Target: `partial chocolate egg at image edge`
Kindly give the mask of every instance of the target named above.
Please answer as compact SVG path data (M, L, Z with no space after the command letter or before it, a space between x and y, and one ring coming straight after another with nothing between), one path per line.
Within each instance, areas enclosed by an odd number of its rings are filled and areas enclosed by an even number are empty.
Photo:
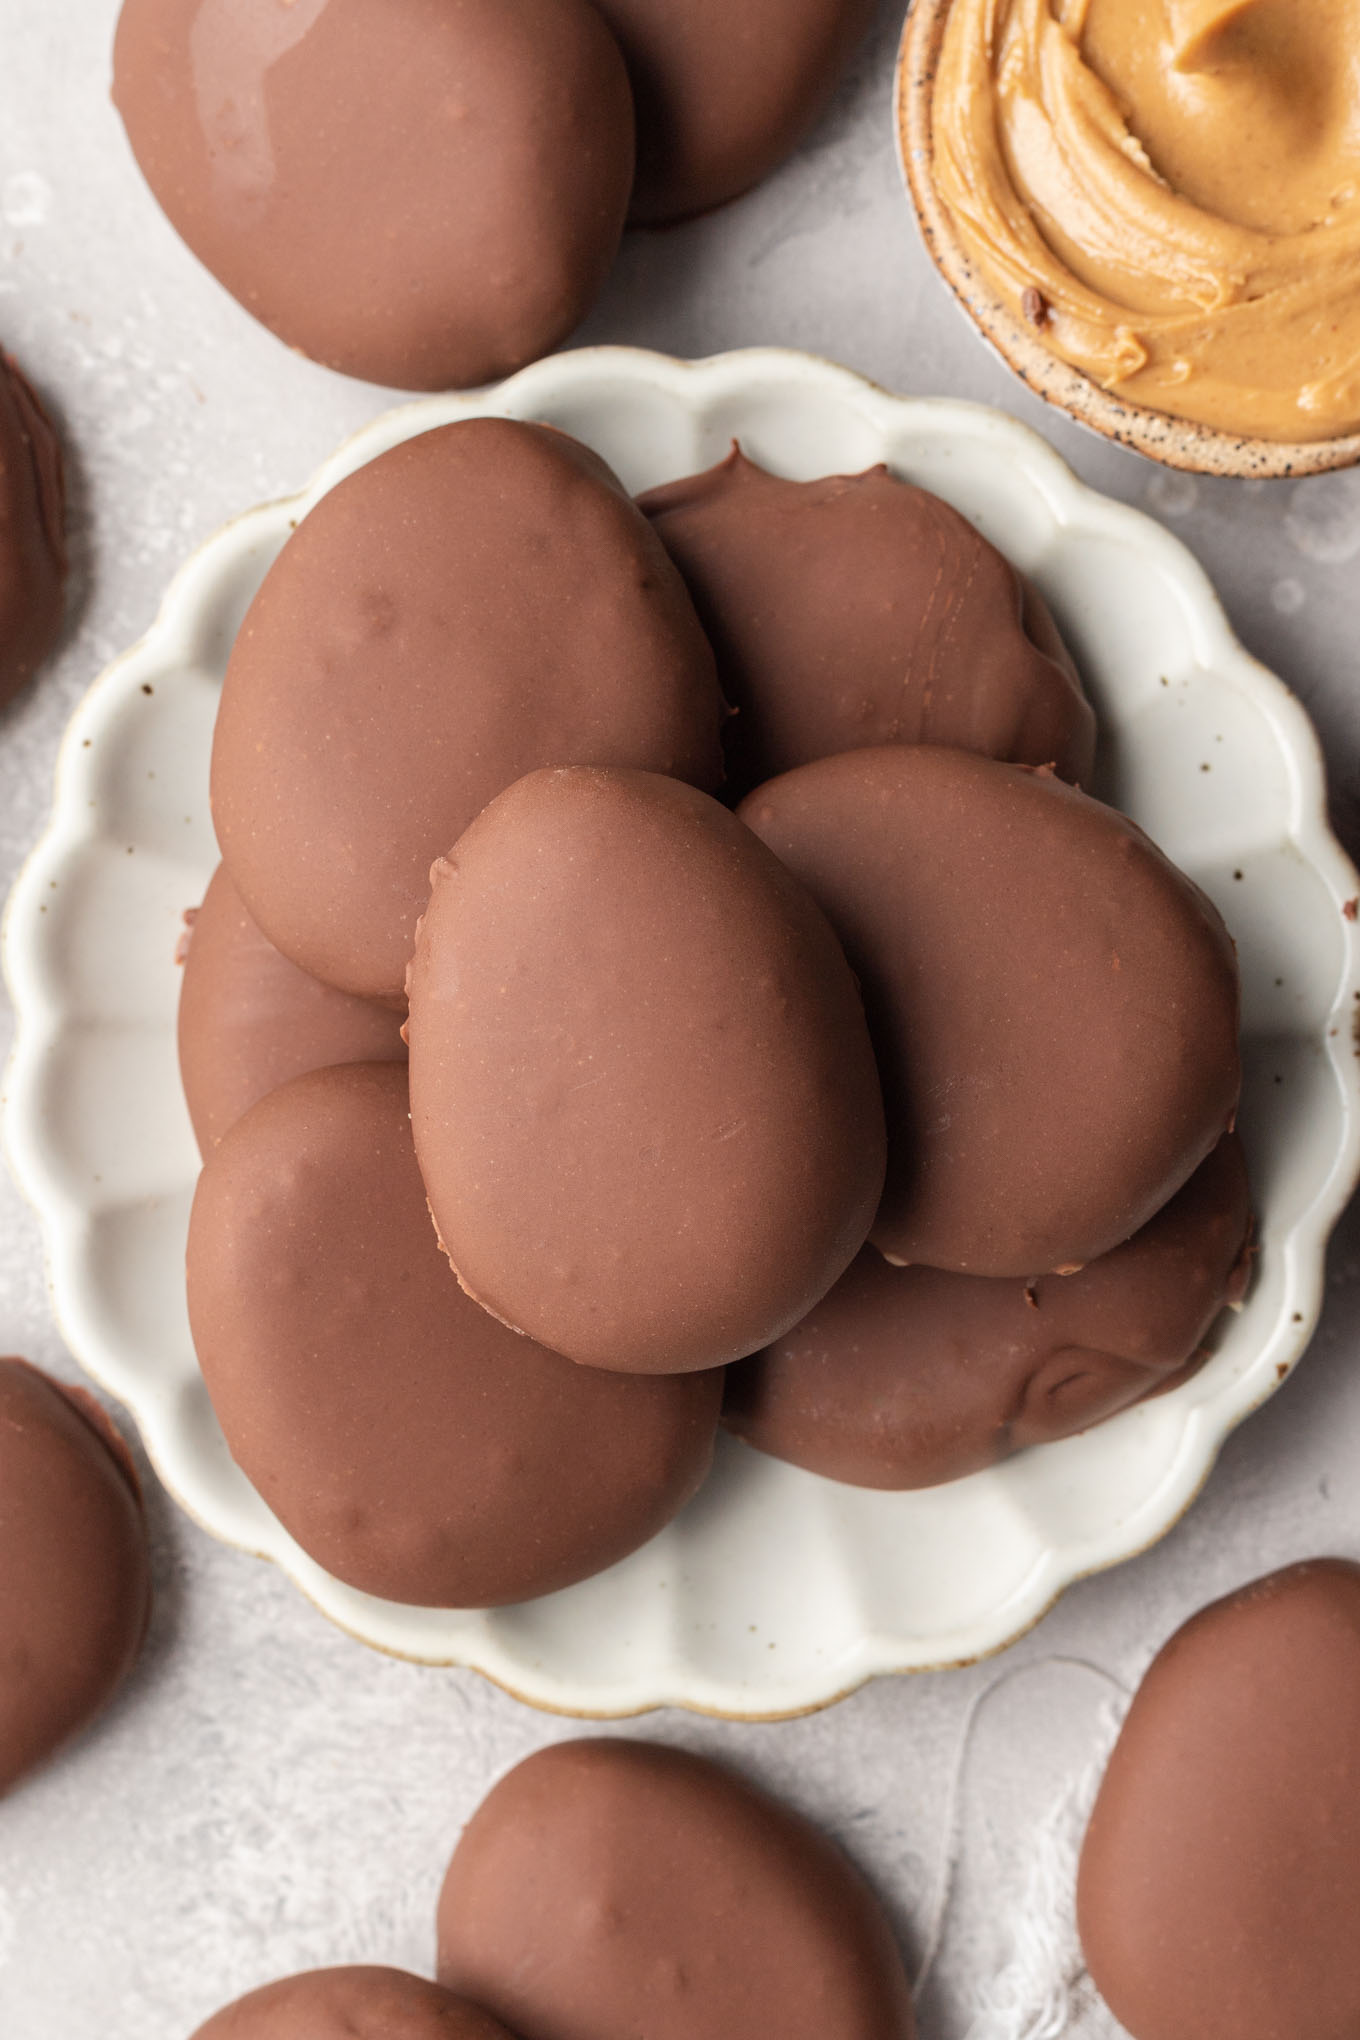
M518 2040L491 2014L435 1984L404 1971L384 1966L355 1965L306 1971L270 1982L221 2008L197 2029L191 2040Z
M1320 1307L1323 1245L1360 1160L1360 1073L1351 1038L1353 995L1360 990L1360 929L1343 909L1360 894L1360 879L1328 831L1317 742L1298 702L1235 643L1206 579L1182 546L1145 516L1085 489L1032 431L976 405L894 398L843 369L774 349L694 363L605 347L546 361L493 392L429 400L383 416L334 456L306 494L244 514L182 568L147 639L102 675L73 717L60 755L53 822L18 881L4 926L4 967L19 1021L3 1132L18 1179L39 1210L62 1334L81 1365L134 1413L152 1461L173 1493L215 1536L274 1561L334 1623L374 1647L425 1662L469 1664L530 1703L600 1719L668 1702L739 1719L782 1717L822 1706L874 1676L972 1659L1015 1639L1074 1578L1121 1561L1159 1538L1194 1498L1228 1432L1281 1385L1306 1347ZM713 465L736 438L770 472L805 480L887 464L978 523L1050 602L1113 743L1110 792L1210 893L1227 917L1242 958L1247 1082L1242 1118L1261 1215L1261 1254L1247 1303L1198 1377L1074 1440L1038 1448L945 1491L952 1533L940 1537L940 1494L858 1495L722 1439L704 1490L667 1531L589 1586L487 1615L413 1610L341 1587L293 1544L231 1462L194 1365L182 1314L184 1236L197 1159L175 1075L176 942L185 905L201 896L217 861L207 807L207 759L226 646L288 531L338 478L411 433L488 411L549 423L585 439L634 494ZM94 952L108 961L95 990L71 960Z
M65 480L60 442L39 398L17 363L0 348L0 710L31 681L39 665L54 648L61 628L67 563L65 539Z
M1164 1644L1133 1697L1100 1786L1083 1844L1077 1886L1077 1919L1088 1968L1113 2012L1138 2040L1236 2040L1248 2032L1307 2040L1345 2040L1360 2028L1360 1973L1355 1960L1355 1921L1360 1912L1360 1565L1318 1557L1252 1582L1195 1614Z
M20 1358L0 1357L0 1748L0 1796L92 1724L114 1696L134 1665L150 1620L150 1563L141 1487L127 1446L101 1406L83 1389L68 1387Z
M1030 321L1018 315L983 276L965 248L935 179L932 103L941 54L953 0L913 0L903 28L894 98L894 125L902 173L922 239L937 271L982 339L1036 395L1096 433L1164 465L1198 474L1262 479L1306 476L1360 464L1360 432L1322 440L1287 442L1237 434L1129 402L1060 358L1041 338L1045 307L1039 302Z
M287 7L244 10L200 0L124 0L114 45L113 96L139 167L174 229L219 283L288 345L339 371L400 389L468 388L507 374L557 347L587 311L617 251L633 177L633 98L618 47L587 0L392 0L376 11L363 0L291 0Z
M681 220L722 205L756 184L790 154L827 104L873 17L873 0L686 0L598 0L599 8L625 55L637 109L637 170L629 217L650 226Z
M541 1749L503 1775L470 1819L453 1853L437 1907L438 1976L537 2040L635 2040L724 2040L768 2034L783 2040L914 2040L911 1990L889 1919L870 1888L840 1849L802 1816L722 1765L673 1747L631 1739L582 1737Z

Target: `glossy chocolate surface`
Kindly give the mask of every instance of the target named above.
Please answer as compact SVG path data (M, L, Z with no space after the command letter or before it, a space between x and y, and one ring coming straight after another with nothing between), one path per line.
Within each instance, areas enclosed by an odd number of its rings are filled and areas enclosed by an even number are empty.
M696 1491L710 1463L722 1382L716 1375L641 1381L579 1368L508 1330L464 1295L437 1246L412 1146L405 1070L369 1063L313 1072L268 1095L230 1129L207 1161L193 1204L188 1243L188 1310L201 1368L233 1456L300 1545L336 1578L389 1599L426 1606L498 1605L553 1591L611 1565L658 1531Z
M199 2028L193 2040L516 2040L507 2029L487 2012L435 1984L396 1969L374 1966L347 1966L306 1972L273 1982L224 2007Z
M1055 766L1061 778L1089 782L1095 743L1095 717L1043 601L993 546L943 500L877 466L863 474L797 482L767 473L734 449L709 471L656 488L639 499L685 579L718 658L720 680L737 713L727 732L729 787L742 794L768 778L841 751L892 742L945 744L1014 762Z
M246 309L292 347L337 370L397 388L439 390L493 381L549 351L565 338L591 304L616 252L633 177L633 108L618 48L586 0L386 0L376 9L368 0L124 0L114 48L114 98L139 165L156 199L191 250Z
M0 708L29 682L41 660L52 650L61 628L66 567L63 474L59 446L49 419L17 364L0 350Z
M866 1247L831 1293L782 1341L729 1371L722 1422L757 1448L831 1478L870 1488L910 1489L961 1478L1028 1446L1069 1436L1187 1377L1204 1359L1204 1340L1224 1307L1241 1301L1250 1275L1252 1223L1249 1186L1240 1141L1227 1135L1175 1198L1129 1241L1070 1276L1001 1280L887 1263L874 1247Z
M1135 2040L1345 2040L1360 2031L1360 1980L1355 1930L1360 1914L1360 1565L1320 1558L1273 1574L1199 1612L1163 1647L1137 1692L1105 1774L1084 1843L1078 1883L1078 1919L1088 1966L1113 2012Z
M145 1634L150 1608L149 1554L140 1490L125 1444L98 1402L78 1389L66 1388L21 1359L0 1358L0 1794L94 1721L133 1667Z
M417 919L429 894L431 868L493 796L535 766L576 763L629 764L716 786L721 778L721 703L711 653L682 583L655 534L601 460L563 433L512 421L478 417L426 432L379 457L333 488L304 520L269 571L236 639L223 689L212 758L212 810L224 861L253 918L279 949L311 974L354 994L400 1002Z
M749 795L739 812L825 909L861 982L882 1076L889 1131L888 1186L870 1238L889 1259L981 1275L1025 1277L1082 1266L1132 1236L1177 1191L1233 1122L1240 1084L1237 968L1232 944L1212 903L1126 818L1047 774L943 748L893 746L847 753L782 776Z
M872 0L664 0L596 0L624 53L637 105L637 175L630 215L639 222L665 222L705 211L737 196L764 177L793 150L830 100L850 58L873 18Z
M701 1758L645 1742L603 1739L566 1741L524 1760L492 1790L465 1829L448 1870L438 1908L438 1975L482 2003L531 2040L846 2040L911 2040L914 2029L910 1990L887 1918L847 1858L802 1818L732 1773Z
M309 1070L354 1062L405 1062L400 1018L390 1007L340 992L303 972L271 944L252 920L223 865L217 867L200 907L187 916L178 1018L178 1048L181 1079L200 1151L206 1155L233 1123L262 1096Z
M707 794L654 774L577 767L531 774L491 804L437 869L410 976L411 1099L416 1147L437 1227L461 1282L498 1316L575 1361L658 1374L720 1365L760 1346L806 1313L862 1245L878 1201L884 1156L881 1096L857 986L821 911L752 833Z

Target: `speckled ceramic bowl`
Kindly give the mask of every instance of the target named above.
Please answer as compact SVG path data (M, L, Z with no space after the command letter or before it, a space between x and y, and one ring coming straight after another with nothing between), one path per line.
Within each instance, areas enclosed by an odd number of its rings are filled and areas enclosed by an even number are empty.
M971 261L934 181L932 107L935 77L952 0L913 0L903 32L896 83L895 115L901 164L927 249L945 281L982 336L1031 390L1087 427L1168 466L1207 475L1256 479L1299 477L1360 464L1360 433L1297 444L1239 436L1125 401L1056 355L992 288Z

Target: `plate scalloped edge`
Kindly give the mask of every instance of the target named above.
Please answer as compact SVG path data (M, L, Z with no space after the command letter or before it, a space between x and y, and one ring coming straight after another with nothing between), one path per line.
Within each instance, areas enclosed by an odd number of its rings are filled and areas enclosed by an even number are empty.
M1166 1532L1195 1498L1227 1433L1280 1384L1307 1345L1322 1304L1324 1244L1360 1173L1360 1071L1352 1041L1352 1002L1360 999L1360 933L1344 912L1360 881L1328 827L1323 758L1298 700L1238 645L1206 576L1180 542L1138 511L1093 493L1028 426L978 405L892 396L846 369L786 350L756 349L688 363L634 349L599 347L548 359L491 391L421 399L379 416L347 442L299 495L243 513L207 542L174 577L148 634L98 678L73 716L58 757L53 818L17 880L5 913L2 955L18 1022L5 1093L4 1136L16 1177L40 1214L57 1319L80 1365L133 1413L157 1472L185 1509L218 1538L277 1561L334 1622L377 1648L425 1662L467 1664L532 1704L603 1719L670 1703L740 1719L774 1718L822 1707L875 1675L968 1661L1013 1642L1073 1580L1134 1555ZM1312 1028L1293 1035L1335 1113L1334 1140L1315 1154L1287 1226L1263 1217L1271 1310L1246 1357L1239 1321L1201 1377L1091 1433L926 1495L869 1498L723 1443L713 1481L677 1524L610 1573L517 1611L419 1611L374 1601L334 1582L299 1551L228 1461L185 1341L181 1296L142 1298L147 1335L140 1345L113 1309L97 1246L103 1203L77 1178L67 1117L53 1112L55 1078L81 1077L79 1007L62 983L73 962L51 897L86 867L138 912L195 896L214 858L206 809L206 732L232 620L294 522L340 477L412 432L485 411L557 422L591 440L634 489L707 463L737 428L750 452L789 473L815 474L886 458L970 511L1042 583L1070 629L1076 597L1061 584L1064 560L1110 556L1157 584L1183 666L1252 718L1278 777L1283 857L1311 876L1313 910L1332 914L1330 992L1314 990ZM126 787L110 789L109 759L157 728L166 717L168 757L202 773L181 849L166 848L164 814L124 868L107 855L109 811L126 821ZM148 1158L129 1210L162 1243L181 1238L195 1161L174 1082L172 1005L166 1084L177 1096L162 1109L136 1090L118 1125ZM915 1583L895 1547L905 1541L928 1573L952 1537L981 1546L977 1525L1024 1548L1023 1562L987 1594L968 1570L923 1615L897 1616ZM1045 1531L1045 1508L1079 1489L1086 1460L1104 1477L1116 1455L1151 1472L1106 1522ZM174 976L161 973L146 1012L136 985L103 1033L161 1045ZM1193 694L1159 675L1165 696L1122 701L1120 739ZM758 1550L762 1511L781 1548L733 1583L715 1557ZM1205 841L1226 826L1215 809Z

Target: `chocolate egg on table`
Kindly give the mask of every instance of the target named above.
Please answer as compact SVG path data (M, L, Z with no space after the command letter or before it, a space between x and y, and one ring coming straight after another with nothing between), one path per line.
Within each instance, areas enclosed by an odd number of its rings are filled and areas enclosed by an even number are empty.
M66 558L63 533L64 497L62 465L57 438L36 396L15 363L0 350L0 709L24 686L55 643L62 623Z
M393 1600L427 1606L494 1606L555 1590L611 1565L661 1529L697 1489L711 1461L721 1387L718 1375L642 1381L580 1368L518 1336L476 1306L455 1281L434 1237L412 1146L405 1070L370 1063L310 1072L264 1098L228 1131L206 1161L192 1208L188 1244L188 1313L202 1371L232 1455L299 1545L339 1580Z
M685 0L596 0L625 55L637 106L637 172L630 216L640 222L662 222L693 215L724 203L758 182L790 154L829 102L854 50L873 20L873 0Z
M821 911L756 837L707 794L654 774L576 767L532 773L493 802L437 868L410 973L411 1103L416 1146L434 1220L461 1283L496 1316L572 1359L597 1367L664 1373L720 1365L766 1343L801 1317L861 1246L880 1196L884 1155L881 1097L857 986Z
M431 866L496 794L537 765L574 763L627 764L717 786L722 772L720 727L725 713L709 648L682 582L655 534L604 464L566 434L513 421L478 417L416 436L370 462L324 496L281 551L247 614L229 661L212 752L212 808L223 858L250 913L276 947L313 975L357 995L399 1000Z
M186 1100L200 1150L206 1154L249 1107L273 1089L310 1070L353 1062L405 1062L400 1020L390 1007L341 992L304 973L271 944L252 920L224 867L219 866L188 926L178 1013L179 1066Z
M890 742L944 744L1015 762L1054 766L1060 777L1081 783L1090 777L1095 741L1095 716L1042 600L1001 554L946 502L878 467L861 474L798 483L764 472L736 449L714 469L652 490L639 499L685 579L718 659L720 681L738 713L728 731L729 782L741 794L770 777L837 752Z
M888 1185L870 1238L890 1260L990 1276L1028 1276L1080 1267L1132 1236L1174 1195L1233 1122L1240 1086L1237 967L1232 943L1213 905L1128 819L1045 773L944 748L894 746L850 752L803 767L755 790L738 812L824 907L861 982L883 1082L889 1132Z
M888 1920L868 1887L837 1848L796 1814L737 1776L697 1756L639 1741L595 1739L565 1742L539 1751L506 1775L473 1814L454 1853L439 1900L437 1972L442 1982L484 2004L528 2040L829 2040L911 2040L914 2028L910 1990Z
M150 1582L147 1534L139 1484L123 1440L95 1398L57 1382L19 1358L0 1358L0 1794L89 1725L110 1700L136 1661L150 1617Z
M1321 1558L1274 1573L1201 1611L1166 1644L1140 1685L1109 1762L1083 1845L1077 1889L1078 1924L1089 1970L1116 2017L1135 2040L1347 2040L1360 2031L1360 1976L1355 1929L1360 1916L1360 1566Z
M516 2040L491 2014L435 1984L391 1967L350 1966L306 1972L265 1985L222 2009L198 2029L192 2040Z
M221 285L292 348L349 374L411 390L467 387L498 378L552 350L587 311L615 256L632 184L634 144L631 93L617 46L585 0L284 0L124 0L114 47L114 98L140 169L171 224Z
M1241 1302L1250 1272L1252 1217L1244 1157L1237 1136L1228 1134L1165 1208L1127 1242L1070 1276L1046 1275L1030 1282L964 1275L921 1266L895 1267L869 1246L799 1327L728 1373L723 1422L727 1428L767 1453L838 1480L869 1488L912 1489L964 1477L1030 1445L1067 1437L1183 1380L1206 1357L1202 1342L1224 1306Z

